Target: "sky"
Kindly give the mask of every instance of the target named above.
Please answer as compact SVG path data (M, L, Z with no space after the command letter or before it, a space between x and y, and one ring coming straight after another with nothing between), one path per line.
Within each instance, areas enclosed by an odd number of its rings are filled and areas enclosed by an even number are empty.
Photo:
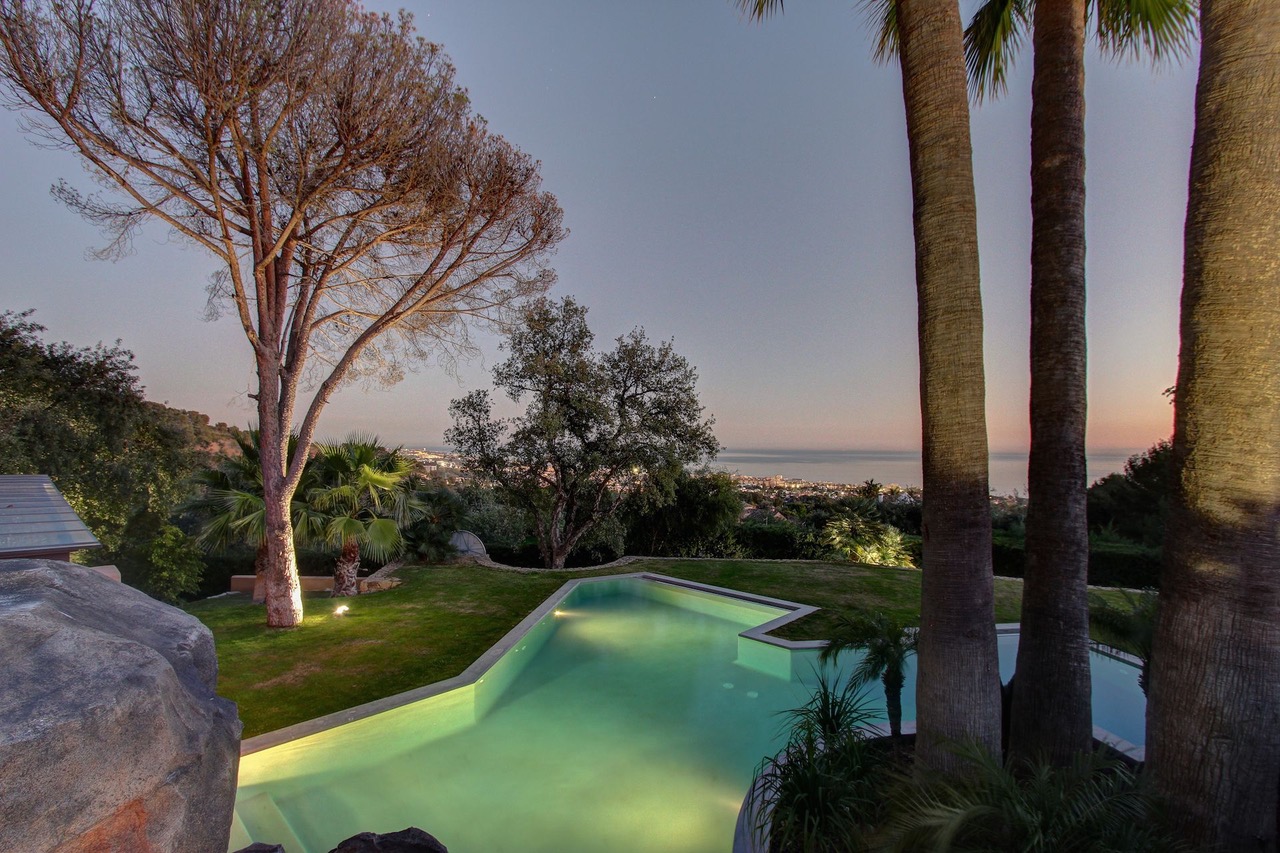
M477 112L499 133L540 162L544 188L559 197L570 233L550 262L559 275L553 296L572 295L586 305L600 347L636 326L673 345L698 369L700 397L728 448L918 449L920 428L910 185L899 69L871 61L871 34L856 3L788 3L784 16L748 23L729 0L494 2L487 0L405 2L424 37L445 46ZM1154 69L1146 60L1119 63L1090 51L1086 74L1089 444L1092 449L1140 450L1171 434L1172 410L1162 393L1176 376L1178 311L1196 60ZM134 353L147 397L245 427L253 420L251 350L234 318L205 321L205 285L217 263L154 225L142 231L128 257L107 263L87 256L106 239L48 193L58 178L92 189L90 178L72 154L32 146L14 113L0 111L0 311L34 308L49 340L85 345L118 340ZM973 107L972 123L984 308L988 431L992 451L1025 451L1028 438L1030 44L1026 44L1002 98ZM449 373L430 363L391 389L345 387L326 408L318 433L335 439L357 430L408 447L441 445L449 400L490 385L490 371L502 358L497 337L481 333L482 356ZM369 2L371 9L393 11L402 4Z

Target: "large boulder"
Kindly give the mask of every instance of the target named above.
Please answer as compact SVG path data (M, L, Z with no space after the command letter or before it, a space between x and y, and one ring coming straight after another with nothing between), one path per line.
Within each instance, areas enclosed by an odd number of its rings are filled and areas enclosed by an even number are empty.
M409 827L401 831L383 834L364 832L344 840L328 853L448 853L447 848L432 835L416 827Z
M0 850L137 853L179 851L226 853L232 819L241 727L234 703L215 696L217 665L211 633L194 617L84 568L51 560L0 560L0 646L4 659L4 686L0 693Z

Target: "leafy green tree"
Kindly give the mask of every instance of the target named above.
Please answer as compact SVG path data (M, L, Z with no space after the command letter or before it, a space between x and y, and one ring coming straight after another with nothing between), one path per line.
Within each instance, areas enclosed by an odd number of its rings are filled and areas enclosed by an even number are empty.
M401 531L404 541L405 554L430 563L443 561L454 554L455 550L450 543L453 534L462 528L466 512L466 505L461 497L451 489L442 485L426 484L411 476L405 488L412 493L417 504L420 516Z
M527 511L522 508L505 502L494 487L471 484L459 492L464 505L463 523L467 529L476 534L491 552L495 549L514 553L528 542L532 547L536 540L532 521Z
M861 685L878 679L882 682L886 699L886 708L891 734L895 738L901 738L901 693L905 684L907 660L917 651L918 629L908 626L891 616L879 611L841 616L833 633L819 656L823 662L834 660L842 653L853 650L861 651L862 655L852 675L853 683Z
M631 554L661 556L724 556L706 552L717 549L733 549L732 533L742 511L743 502L731 477L723 472L690 473L682 470L674 478L671 501L656 504L641 494L632 496L623 511L627 525L627 552Z
M1032 244L1031 250L1030 441L1022 629L1012 707L1009 749L1024 756L1046 754L1061 765L1092 745L1087 610L1088 527L1086 513L1085 142L1084 58L1088 23L1092 17L1100 47L1115 57L1144 50L1155 58L1186 54L1194 38L1196 0L1039 0L985 0L965 32L966 59L978 97L1003 90L1008 65L1030 26L1032 35L1031 182Z
M405 545L401 530L420 518L423 510L409 487L413 462L397 450L388 451L382 448L375 437L352 436L339 444L316 444L315 483L306 493L306 505L323 515L323 538L339 549L334 571L332 597L344 597L358 594L358 571L362 554L377 560L387 560Z
M444 439L458 450L468 470L495 483L505 500L528 511L533 519L540 552L547 568L560 568L581 539L617 512L628 495L647 490L655 502L670 500L670 483L683 467L711 458L719 448L697 397L695 369L666 342L654 347L639 328L618 339L612 352L596 354L584 307L568 297L559 303L543 299L532 305L505 344L510 356L494 369L494 381L513 402L526 404L522 416L501 420L493 419L488 391L477 391L450 403L454 424Z
M202 520L196 543L205 550L221 551L239 543L254 548L255 589L253 595L255 602L265 598L265 574L267 567L267 526L260 449L260 432L252 429L234 435L238 453L225 456L216 465L197 471L192 480L200 491L186 506ZM303 475L303 489L290 503L295 542L312 543L322 539L324 518L300 497L316 484L314 459L309 459ZM289 447L292 452L297 436L291 436Z
M78 348L64 342L47 344L41 338L44 328L30 320L31 312L0 314L0 474L48 474L104 547L86 556L91 561L117 563L126 582L169 598L188 590L188 581L175 585L159 577L168 570L152 562L152 538L164 531L176 506L189 496L188 476L210 456L197 442L209 439L208 433L197 436L196 420L205 416L172 410L145 400L131 353L119 346ZM189 561L184 564L188 574L194 570Z
M1094 483L1088 491L1088 513L1090 528L1095 531L1112 533L1147 546L1156 547L1162 545L1175 483L1175 469L1171 441L1161 441L1142 453L1132 456L1125 464L1123 473L1113 473Z
M147 558L150 568L142 584L143 590L159 600L175 603L198 590L204 568L198 544L174 524L166 524L149 540Z
M1166 538L1147 717L1146 769L1191 842L1226 851L1274 849L1280 842L1277 814L1280 789L1280 491L1280 137L1280 3L1203 1L1201 5L1201 47L1190 170L1173 443L1176 478Z

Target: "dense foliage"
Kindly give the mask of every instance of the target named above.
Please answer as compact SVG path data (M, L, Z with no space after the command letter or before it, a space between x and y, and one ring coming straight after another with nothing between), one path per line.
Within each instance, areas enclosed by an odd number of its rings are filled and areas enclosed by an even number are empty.
M945 850L960 853L1095 851L1099 853L1165 853L1183 849L1164 826L1156 804L1138 775L1121 763L1094 755L1082 755L1071 765L1062 769L1037 761L1003 763L977 747L956 747L964 772L940 777L920 775L897 789L889 833L894 851Z
M125 581L168 601L196 591L201 565L194 544L175 523L175 510L191 493L187 477L232 442L232 432L221 425L211 427L206 416L145 401L131 353L117 345L78 348L68 343L45 343L41 336L45 329L30 319L31 312L0 314L0 474L48 474L104 547L100 552L81 552L85 560L118 565Z
M770 853L838 853L866 849L875 828L884 818L888 763L883 745L871 742L865 728L876 716L860 682L843 680L824 668L807 703L787 713L789 733L786 744L777 757L766 758L759 769L751 793L757 839L768 842Z
M1113 473L1093 484L1088 492L1088 514L1090 529L1097 534L1111 535L1149 547L1159 548L1162 544L1173 491L1175 473L1171 443L1166 440L1157 443L1144 452L1133 456L1126 462L1123 473Z

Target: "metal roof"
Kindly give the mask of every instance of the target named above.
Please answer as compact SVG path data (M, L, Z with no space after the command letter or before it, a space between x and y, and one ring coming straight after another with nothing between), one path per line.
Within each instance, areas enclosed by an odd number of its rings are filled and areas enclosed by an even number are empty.
M33 557L49 554L61 554L80 549L102 547L100 543L77 515L47 475L0 475L0 559L22 556Z

